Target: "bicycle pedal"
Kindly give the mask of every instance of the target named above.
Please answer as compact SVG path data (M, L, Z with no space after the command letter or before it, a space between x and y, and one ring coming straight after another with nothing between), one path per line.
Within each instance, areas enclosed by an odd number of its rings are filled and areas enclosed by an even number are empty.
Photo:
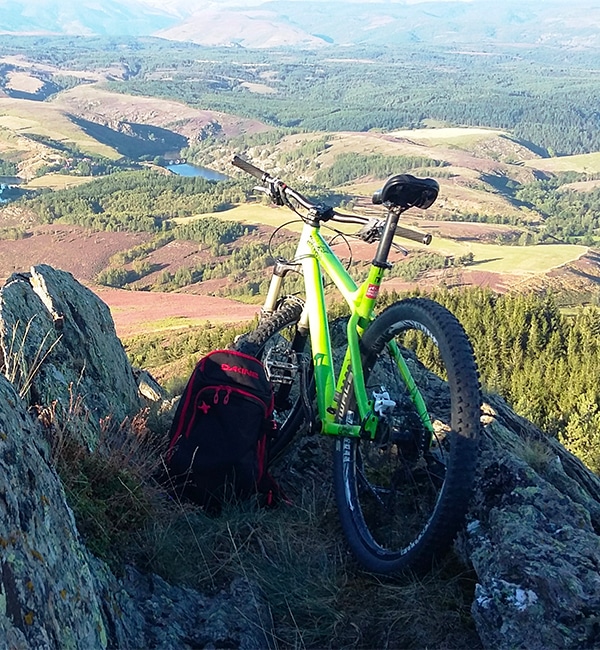
M286 350L281 352L274 348L269 350L263 362L268 379L273 383L284 384L292 384L297 376L299 370L299 366L296 354L292 351Z

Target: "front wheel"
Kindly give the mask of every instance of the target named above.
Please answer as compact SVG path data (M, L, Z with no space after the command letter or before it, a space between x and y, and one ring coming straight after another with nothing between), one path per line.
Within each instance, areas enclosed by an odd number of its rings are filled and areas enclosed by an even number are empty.
M473 485L477 455L477 438L480 426L481 394L472 347L460 323L446 308L428 299L413 298L394 303L373 321L362 338L363 364L368 395L380 416L375 439L340 438L335 441L334 462L335 494L343 530L355 557L368 570L381 575L404 571L424 572L448 549L464 519ZM337 421L352 423L356 409L352 380L349 375L339 403Z
M298 325L304 304L300 300L288 299L281 304L278 309L263 319L255 330L241 337L236 343L236 349L256 357L262 362L274 392L274 417L277 427L277 434L269 450L270 461L274 461L285 450L306 421L307 408L305 404L311 400L314 392L312 381L312 367L310 361L310 346L307 332L301 330Z

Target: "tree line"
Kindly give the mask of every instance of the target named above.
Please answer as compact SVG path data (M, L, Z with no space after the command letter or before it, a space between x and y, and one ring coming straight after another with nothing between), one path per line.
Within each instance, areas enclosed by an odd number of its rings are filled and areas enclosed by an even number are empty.
M432 296L450 309L462 323L473 344L484 390L502 395L519 414L533 422L550 435L555 436L594 471L600 474L600 318L600 308L593 306L581 307L573 314L562 314L553 295L541 295L512 293L499 295L487 289L471 288L458 291L436 290ZM399 295L393 292L385 298L393 302Z
M139 231L154 232L172 228L171 220L177 217L188 217L195 214L222 211L243 200L245 196L244 191L234 183L208 181L199 177L189 178L148 170L117 173L97 179L84 185L55 192L44 193L28 201L27 205L38 214L41 221L45 223L61 222L82 225L96 230L117 231Z

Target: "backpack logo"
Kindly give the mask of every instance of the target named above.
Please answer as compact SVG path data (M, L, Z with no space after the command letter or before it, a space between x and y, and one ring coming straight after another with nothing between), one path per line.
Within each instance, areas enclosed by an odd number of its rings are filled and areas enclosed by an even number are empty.
M248 376L254 379L260 378L258 372L245 368L238 366L233 366L226 363L221 364L221 369L226 372L232 372Z

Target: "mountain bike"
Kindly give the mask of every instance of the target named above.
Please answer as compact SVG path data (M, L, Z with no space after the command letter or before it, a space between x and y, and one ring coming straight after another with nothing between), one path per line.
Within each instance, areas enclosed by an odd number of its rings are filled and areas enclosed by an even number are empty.
M385 271L391 268L388 258L396 235L427 244L432 237L397 224L402 213L412 207L427 209L438 198L438 182L405 174L393 175L372 197L373 203L388 211L384 219L342 213L328 205L314 202L237 155L231 163L261 182L255 189L266 193L276 205L289 207L304 222L293 259L276 259L256 330L241 337L236 346L262 360L274 390L278 436L272 452L279 455L302 428L333 438L334 492L342 528L350 548L358 562L370 572L387 575L405 571L425 572L450 547L468 508L476 468L481 399L477 368L470 342L457 318L441 304L423 297L404 298L376 314L375 307ZM362 225L354 236L368 243L379 242L365 281L357 285L320 230L325 221ZM328 277L349 307L342 361L334 362L323 278ZM304 299L283 294L284 279L292 272L303 277Z

